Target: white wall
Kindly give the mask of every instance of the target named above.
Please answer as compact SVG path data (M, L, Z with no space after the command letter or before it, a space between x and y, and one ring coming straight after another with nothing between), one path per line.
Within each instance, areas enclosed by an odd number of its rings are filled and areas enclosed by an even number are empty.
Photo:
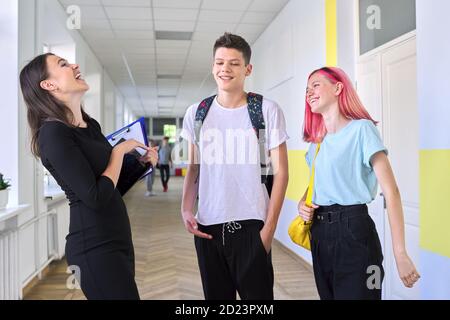
M450 136L449 131L450 109L449 105L450 97L450 76L449 78L450 64L449 56L450 50L450 42L448 39L449 22L447 21L450 10L450 2L445 0L433 0L431 1L417 0L417 42L418 74L419 110L421 122L420 149L450 149Z
M338 43L337 41L338 49L337 47L338 66L344 70L354 82L356 78L356 28L356 0L337 0L337 29Z
M84 109L91 117L95 119L103 126L104 123L103 118L103 112L104 110L103 105L102 86L103 82L102 75L102 69L95 65L91 65L91 67L86 67L84 77L90 88L86 93L83 100L83 105Z
M108 74L104 70L103 75L103 103L104 107L103 114L103 131L105 134L109 134L115 131L116 115L115 116L116 106L116 99L115 86Z
M19 131L19 158L18 162L19 168L19 180L17 185L19 186L19 204L31 204L31 209L29 215L31 216L35 209L34 203L35 195L34 184L35 186L35 161L30 149L30 134L26 116L27 110L22 98L20 90L18 90L18 101ZM20 71L26 61L30 60L35 56L36 50L35 45L36 36L35 27L36 23L35 4L35 0L19 0L19 6L18 17L19 21L18 54L18 68Z
M124 118L124 106L125 102L121 94L116 89L115 94L115 102L116 100L115 109L116 121L115 125L115 129L118 130L118 129L122 128L125 123Z
M448 38L450 3L448 0L417 0L416 8L417 12L417 65L418 87L418 101L420 125L421 180L420 219L421 235L420 233L421 252L419 270L421 274L420 285L422 299L450 299L450 239L448 230L449 218L448 200L450 172L448 162L450 158L450 130L449 126L450 114L449 102L450 98L450 42Z
M127 124L129 124L133 122L137 119L132 110L132 109L128 103L125 103L124 108L124 125Z

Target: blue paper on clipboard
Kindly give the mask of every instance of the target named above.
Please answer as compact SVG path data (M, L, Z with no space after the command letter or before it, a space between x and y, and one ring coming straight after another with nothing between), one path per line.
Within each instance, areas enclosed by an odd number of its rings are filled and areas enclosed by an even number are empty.
M153 171L153 167L150 165L143 165L138 159L146 153L147 151L141 148L136 148L134 152L129 153L124 156L122 169L120 175L117 187L122 195L126 193L135 183L149 174ZM148 142L144 118L141 118L136 121L111 134L106 137L108 141L113 147L122 142L133 139L142 143L148 146Z

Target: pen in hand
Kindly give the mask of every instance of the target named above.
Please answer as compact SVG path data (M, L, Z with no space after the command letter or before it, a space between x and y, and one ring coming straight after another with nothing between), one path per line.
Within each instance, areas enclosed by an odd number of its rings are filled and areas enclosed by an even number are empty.
M149 148L146 154L139 159L139 161L144 163L148 163L150 162L155 167L158 161L158 147L151 147L153 148Z

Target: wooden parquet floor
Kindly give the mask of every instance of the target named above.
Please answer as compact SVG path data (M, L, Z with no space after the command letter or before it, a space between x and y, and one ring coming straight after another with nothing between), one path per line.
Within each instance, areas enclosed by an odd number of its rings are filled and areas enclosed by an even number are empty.
M139 183L125 196L125 200L131 221L136 259L136 279L141 299L164 300L195 300L204 299L194 245L193 236L186 232L179 214L183 179L172 177L169 183L169 192L163 194L159 179L155 180L154 190L158 196L150 197L145 197L145 182ZM311 272L300 259L286 249L279 242L274 241L272 252L275 277L274 295L276 299L290 300L295 299L318 299L313 276ZM26 293L25 300L85 300L82 290L68 289L65 284L69 274L65 273L67 266L65 260L51 263L49 273Z

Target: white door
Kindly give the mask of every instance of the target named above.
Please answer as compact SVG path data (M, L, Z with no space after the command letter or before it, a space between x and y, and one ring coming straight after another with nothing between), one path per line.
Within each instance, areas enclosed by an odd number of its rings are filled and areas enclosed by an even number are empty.
M382 95L381 58L380 54L370 56L360 59L357 68L357 90L363 104L373 119L379 122L377 126L381 136L383 136L382 127L383 122L382 115ZM384 223L385 219L384 212L384 206L383 199L380 195L381 192L379 191L374 201L368 205L369 213L375 223L382 247L384 253Z
M389 151L389 157L401 195L405 220L406 247L410 256L418 268L419 264L419 127L417 101L417 88L416 39L414 37L383 52L381 57L382 63L383 111L383 125L384 141ZM389 223L385 218L385 266L386 270L385 287L385 297L389 299L420 299L418 285L412 289L405 288L399 278L393 254Z
M405 41L388 46L372 55L366 55L360 58L357 67L357 87L358 93L363 103L373 118L379 122L378 128L389 153L389 157L401 194L405 220L405 230L407 250L416 265L419 266L419 183L418 179L419 167L418 163L419 149L417 97L416 56L416 45L415 36ZM393 254L389 223L387 213L384 208L384 202L380 188L376 198L369 206L369 212L376 225L383 249L384 257L385 279L383 285L383 299L419 299L419 294L418 288L409 289L405 288L399 278Z

